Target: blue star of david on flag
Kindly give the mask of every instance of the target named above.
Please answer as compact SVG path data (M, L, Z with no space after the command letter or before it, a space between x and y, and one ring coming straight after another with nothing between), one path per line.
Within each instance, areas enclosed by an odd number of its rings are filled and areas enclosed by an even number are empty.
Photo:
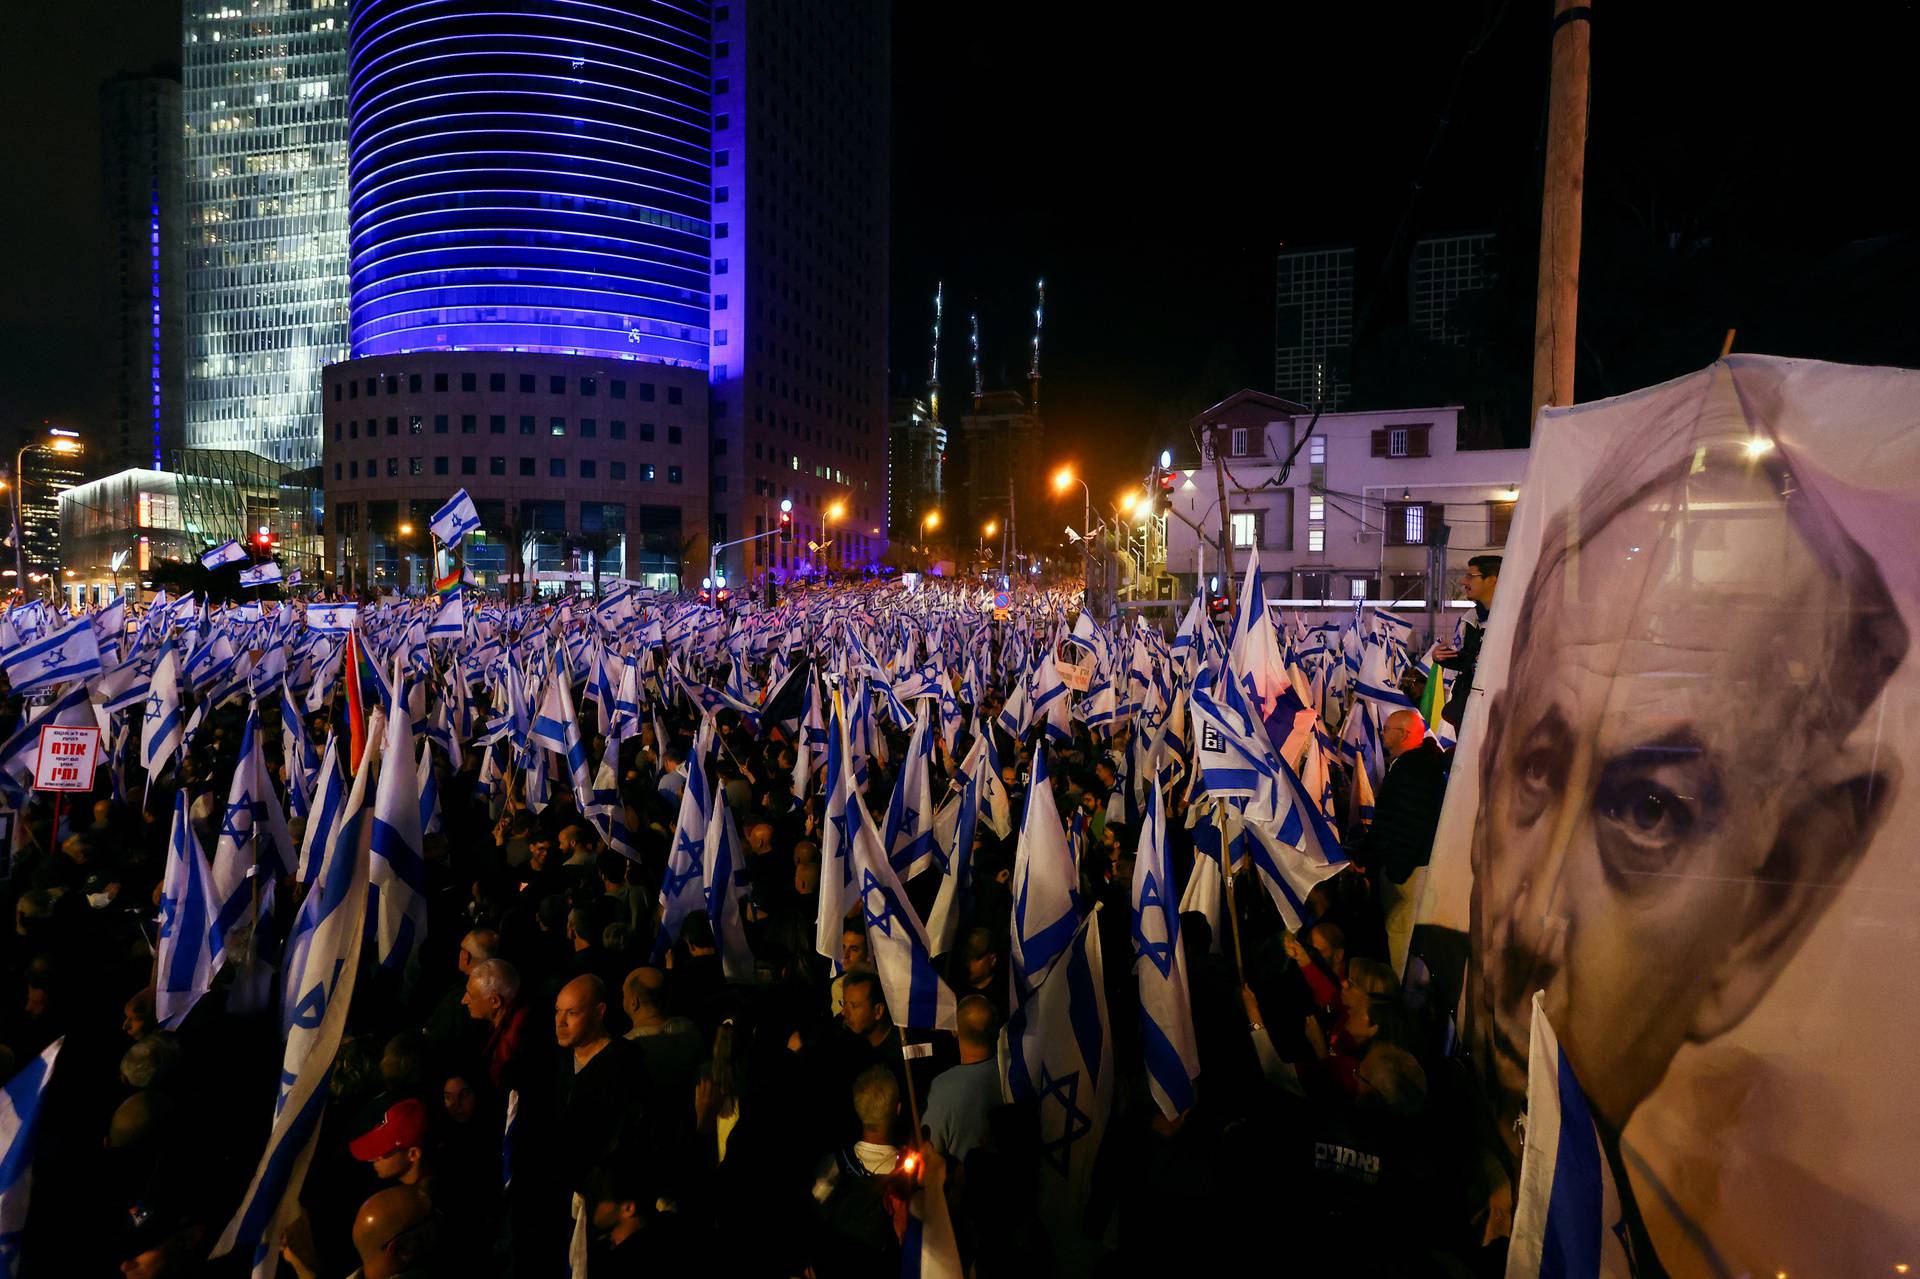
M1172 966L1172 948L1167 938L1163 936L1157 940L1149 937L1145 930L1148 911L1164 912L1169 904L1156 877L1149 871L1144 874L1140 897L1132 913L1132 932L1136 953L1155 967L1163 978L1170 977Z
M1071 1167L1073 1146L1092 1131L1092 1117L1078 1107L1081 1072L1074 1071L1055 1079L1043 1064L1038 1091L1042 1107L1049 1109L1057 1104L1061 1112L1058 1136L1042 1142L1041 1153L1050 1165L1063 1176L1068 1176Z
M862 906L867 927L879 930L882 934L892 937L892 920L896 910L891 895L870 870L863 871ZM879 904L877 912L873 904L876 899Z

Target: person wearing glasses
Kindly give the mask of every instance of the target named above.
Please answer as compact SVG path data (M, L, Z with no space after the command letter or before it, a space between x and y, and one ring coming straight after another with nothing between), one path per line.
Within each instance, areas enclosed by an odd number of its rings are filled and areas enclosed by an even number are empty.
M1463 719L1477 664L1482 636L1497 585L1502 559L1494 554L1471 557L1462 579L1462 596L1474 605L1474 617L1465 623L1459 645L1436 645L1434 653L1437 662L1457 675L1441 716L1454 727L1454 738L1458 738L1464 728Z

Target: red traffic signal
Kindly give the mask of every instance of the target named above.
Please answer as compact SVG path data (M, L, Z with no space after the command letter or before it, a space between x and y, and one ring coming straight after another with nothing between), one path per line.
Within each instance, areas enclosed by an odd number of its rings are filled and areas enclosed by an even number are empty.
M779 539L784 542L791 542L793 538L793 520L791 512L781 511L778 517Z

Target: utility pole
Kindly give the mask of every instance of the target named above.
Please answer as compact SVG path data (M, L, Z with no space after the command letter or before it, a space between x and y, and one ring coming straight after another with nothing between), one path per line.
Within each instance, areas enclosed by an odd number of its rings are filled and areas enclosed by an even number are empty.
M1231 518L1222 447L1222 434L1230 429L1216 424L1211 428L1209 436L1216 473L1221 526L1220 535L1220 558L1224 590L1231 609L1236 603L1235 569L1231 553Z
M1555 0L1550 36L1550 87L1540 243L1530 424L1544 405L1566 406L1573 403L1584 167L1588 120L1591 9L1583 0Z
M1013 544L1015 513L1015 495L1014 478L1010 470L1008 481L1008 510L1003 531L1000 567L1002 578L1006 575L1010 548Z

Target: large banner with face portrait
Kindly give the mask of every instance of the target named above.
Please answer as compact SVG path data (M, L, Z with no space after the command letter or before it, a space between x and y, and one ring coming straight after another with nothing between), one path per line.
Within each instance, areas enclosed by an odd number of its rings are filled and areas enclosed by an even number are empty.
M1920 1261L1920 585L1920 373L1738 355L1689 377L1612 400L1543 413L1510 535L1414 938L1440 1000L1458 1000L1460 1043L1488 1104L1488 1167L1517 1165L1534 991L1589 1099L1622 1192L1643 1275L1891 1275Z

